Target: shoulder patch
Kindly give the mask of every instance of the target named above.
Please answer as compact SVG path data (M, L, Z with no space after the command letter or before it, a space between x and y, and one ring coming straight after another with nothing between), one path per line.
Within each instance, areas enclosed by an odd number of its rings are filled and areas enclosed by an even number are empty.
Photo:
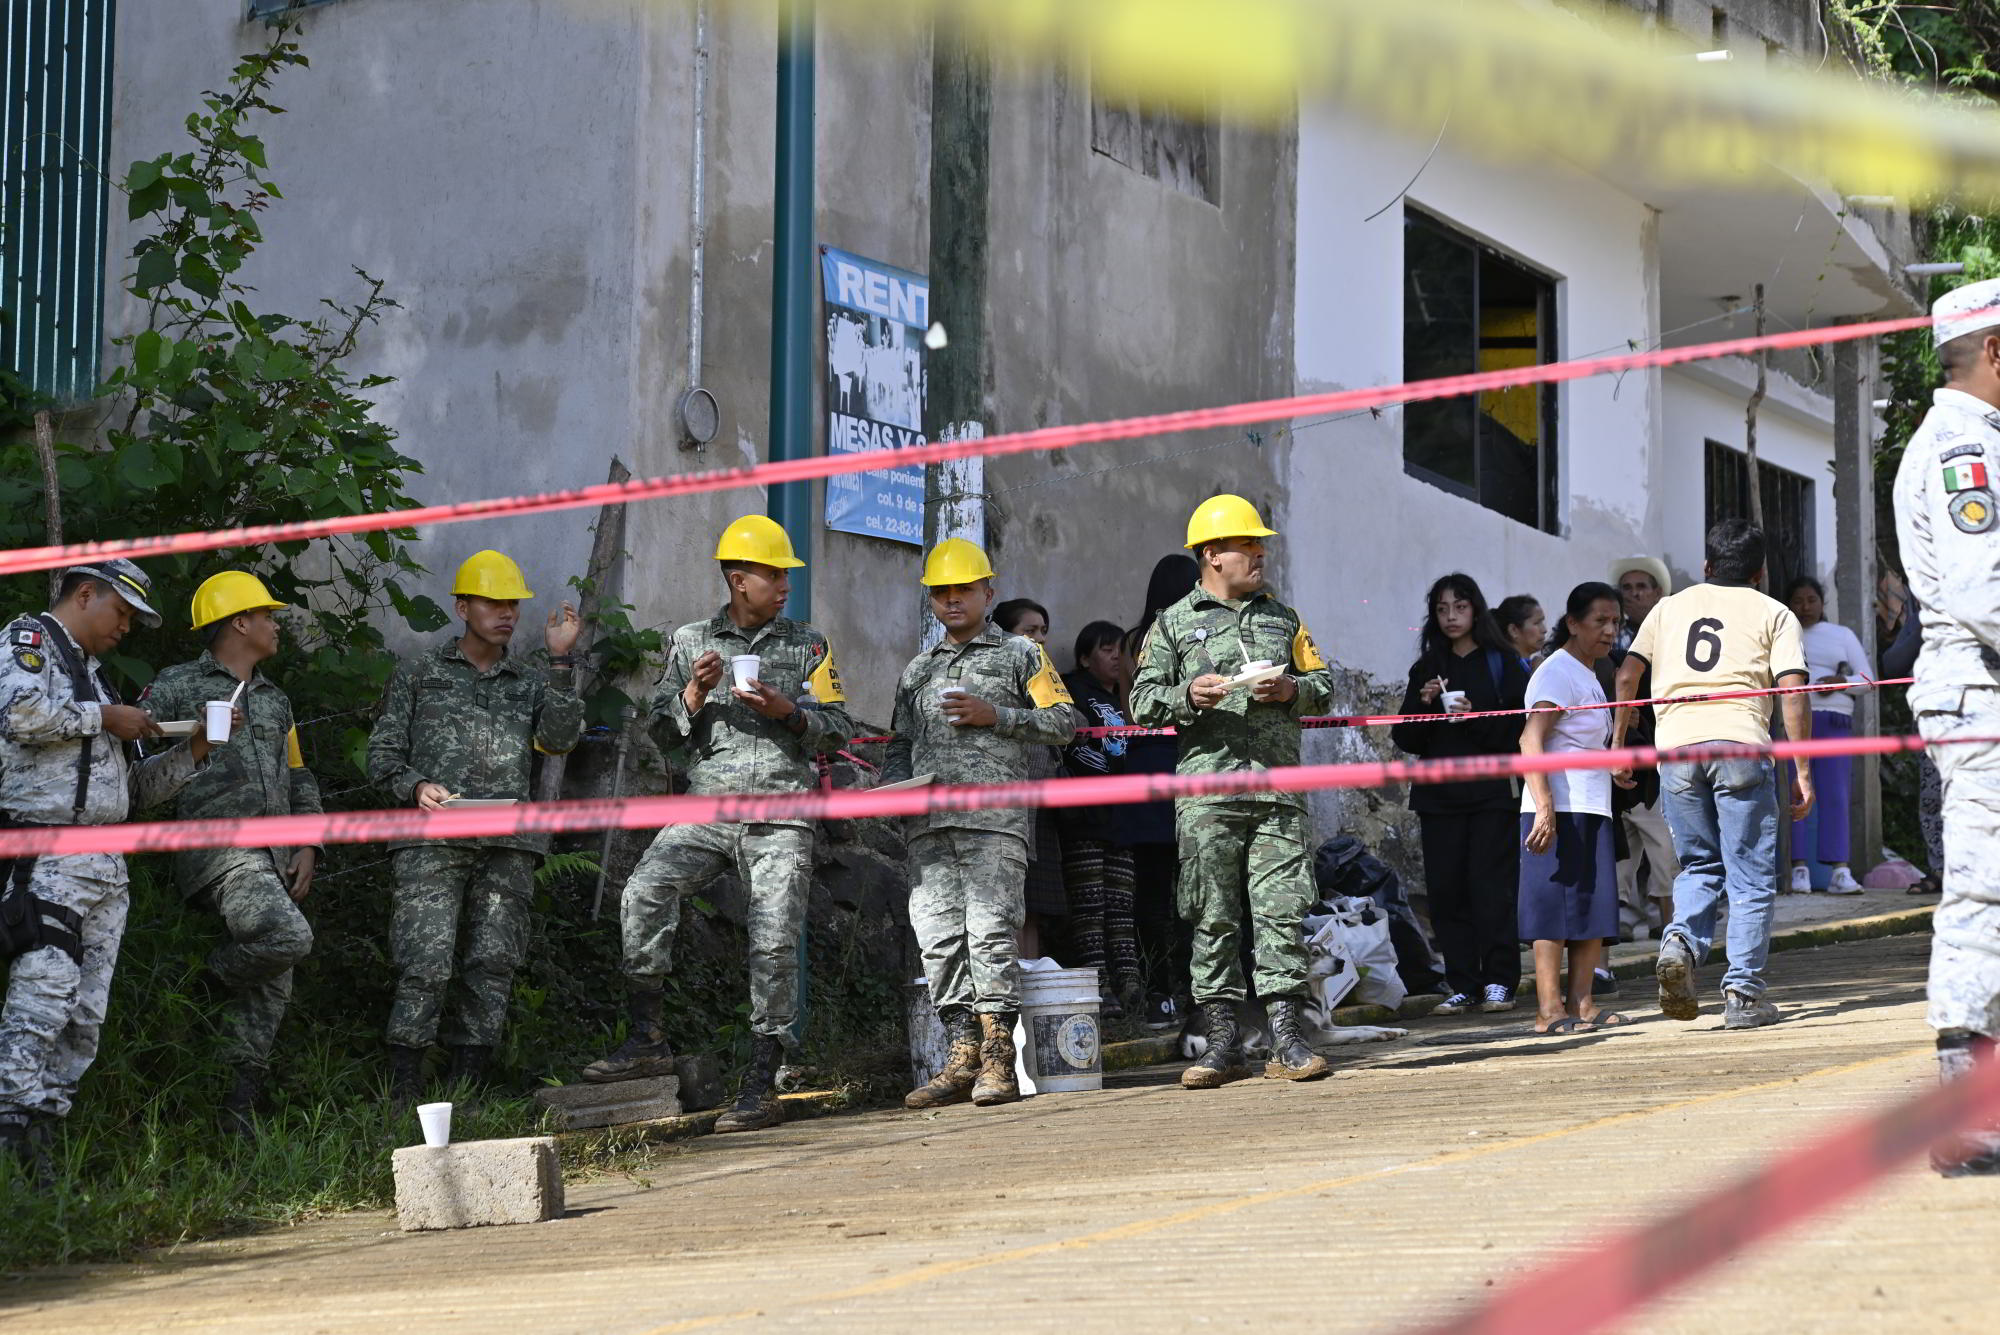
M1953 459L1963 457L1984 457L1984 446L1976 442L1961 443L1943 451L1940 456L1940 462L1948 462Z
M1948 508L1953 523L1960 531L1970 534L1984 534L1993 530L1996 523L1996 511L1992 492L1982 489L1961 491L1953 495Z
M1989 484L1987 467L1984 462L1964 462L1944 465L1942 472L1943 480L1946 491L1953 494L1987 488Z
M1027 684L1027 690L1037 708L1046 708L1059 703L1073 703L1073 699L1067 687L1043 648L1035 646L1039 667Z
M1292 643L1292 654L1294 666L1300 671L1308 672L1324 669L1326 665L1306 624L1301 616L1299 626Z
M31 648L39 648L42 641L42 632L38 629L27 626L16 627L12 634L12 643L16 646L23 646Z
M14 658L18 665L29 672L40 673L45 665L46 661L43 655L35 649L24 647L15 647Z
M845 701L840 675L828 641L823 647L823 654L818 664L809 675L808 684L815 699L822 704L841 703Z

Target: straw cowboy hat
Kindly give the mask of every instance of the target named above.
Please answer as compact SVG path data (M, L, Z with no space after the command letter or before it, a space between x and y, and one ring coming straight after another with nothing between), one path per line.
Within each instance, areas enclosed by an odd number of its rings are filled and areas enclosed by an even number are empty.
M1619 559L1610 565L1609 580L1615 587L1625 573L1636 570L1649 574L1658 586L1662 597L1672 593L1674 587L1672 578L1665 563L1655 557L1636 555Z

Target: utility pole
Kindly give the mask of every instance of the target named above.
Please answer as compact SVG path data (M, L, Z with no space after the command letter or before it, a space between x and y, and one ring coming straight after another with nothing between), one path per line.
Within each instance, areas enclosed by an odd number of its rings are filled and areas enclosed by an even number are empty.
M990 219L992 79L991 49L983 39L959 27L935 25L932 52L929 282L931 318L945 330L947 343L928 352L923 428L927 440L975 439L984 436L984 397L989 361L986 333L986 298ZM925 549L948 537L962 537L984 546L984 459L973 458L928 465L925 471ZM926 603L920 610L923 646L933 645L942 633Z
M772 462L810 457L813 451L812 394L813 355L812 284L815 273L813 231L815 180L815 30L813 0L780 0L778 34L769 435L769 457ZM798 620L811 619L812 521L812 483L801 481L771 486L767 512L786 532L797 555L809 564L792 572L786 615Z
M1768 351L1760 348L1756 356L1756 384L1746 409L1746 477L1750 520L1760 530L1764 529L1759 460L1757 446L1757 426L1759 410L1767 392ZM1760 283L1754 287L1754 333L1757 338L1764 337L1766 309L1764 284Z

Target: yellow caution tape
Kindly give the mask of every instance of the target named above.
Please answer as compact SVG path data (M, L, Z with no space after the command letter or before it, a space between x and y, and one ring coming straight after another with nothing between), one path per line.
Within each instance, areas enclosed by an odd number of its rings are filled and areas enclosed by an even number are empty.
M1428 142L1449 117L1452 148L1492 157L1553 153L1585 167L1621 166L1663 183L1768 184L1771 165L1858 194L2000 198L2000 116L1828 69L1766 64L1754 50L1726 63L1696 63L1692 40L1673 29L1652 30L1613 10L1584 19L1562 9L1492 0L871 0L816 0L821 26L841 39L878 44L925 31L924 19L1018 59L1071 61L1106 95L1222 112L1236 119L1283 123L1303 101L1324 99ZM768 0L745 10L768 15Z

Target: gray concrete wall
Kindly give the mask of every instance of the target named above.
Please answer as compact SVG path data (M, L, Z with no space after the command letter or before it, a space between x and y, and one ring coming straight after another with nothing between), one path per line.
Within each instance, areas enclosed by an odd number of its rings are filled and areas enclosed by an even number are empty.
M993 380L988 401L988 430L1010 431L1290 394L1295 132L1264 133L1225 124L1219 135L1220 206L1209 204L1092 152L1088 79L1071 71L1029 71L1003 62L996 82L993 145L994 228L989 286ZM1240 430L1155 438L989 461L989 537L1005 596L1032 596L1050 608L1053 658L1068 671L1075 633L1090 619L1135 623L1154 561L1182 546L1188 514L1199 501L1220 490L1244 494L1276 518L1287 447L1274 426L1257 447ZM1275 548L1278 590L1286 588L1285 546Z

